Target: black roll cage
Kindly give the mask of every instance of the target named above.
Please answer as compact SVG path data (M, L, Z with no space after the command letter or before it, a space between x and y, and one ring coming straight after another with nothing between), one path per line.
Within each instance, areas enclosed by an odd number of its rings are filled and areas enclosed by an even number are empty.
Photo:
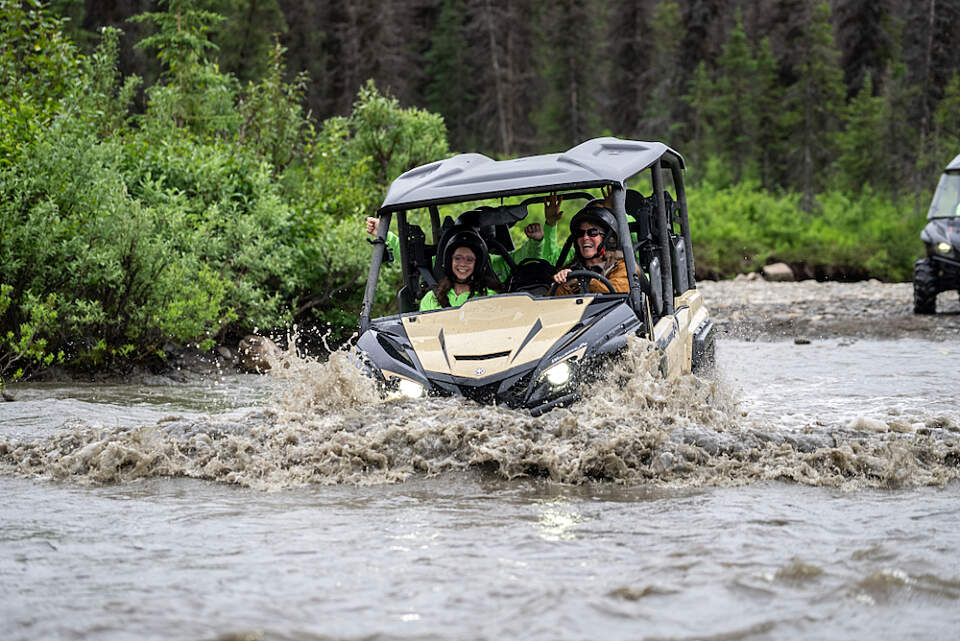
M380 270L386 254L386 239L393 213L397 214L401 269L404 285L412 283L419 277L410 260L408 244L411 227L407 220L407 211L425 208L429 210L433 247L438 244L442 230L439 205L518 195L561 193L608 186L613 189L614 214L618 225L618 233L630 285L628 300L630 306L639 318L646 319L647 332L652 335L652 325L661 317L674 314L674 254L680 251L674 246L676 235L674 225L678 225L684 251L683 265L676 266L686 271L685 280L691 289L695 288L694 265L686 197L683 180L683 160L676 152L663 154L647 167L632 175L637 176L648 170L652 172L653 195L645 200L652 200L652 234L661 277L659 290L660 309L648 310L644 290L656 285L653 278L648 280L641 270L638 261L638 248L633 245L630 223L627 218L626 201L627 189L624 182L606 179L525 189L499 193L470 194L463 197L410 203L405 206L382 206L377 213L379 220L377 237L372 241L374 248L359 320L360 334L370 328L372 307ZM677 199L668 206L662 172L669 169ZM523 206L539 201L539 197L525 199Z

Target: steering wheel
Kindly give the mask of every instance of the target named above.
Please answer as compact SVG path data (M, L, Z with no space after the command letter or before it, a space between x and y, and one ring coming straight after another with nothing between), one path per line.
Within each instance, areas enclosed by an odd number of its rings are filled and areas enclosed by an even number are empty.
M537 292L541 295L545 294L552 280L553 275L556 271L550 262L541 258L528 257L522 260L511 272L506 281L508 292Z
M580 294L582 295L589 292L588 281L592 279L597 280L607 288L610 294L614 294L618 293L612 283L605 276L589 270L572 270L568 275L567 282L573 278L577 278L580 282ZM551 286L548 292L547 296L554 296L561 283L554 282Z

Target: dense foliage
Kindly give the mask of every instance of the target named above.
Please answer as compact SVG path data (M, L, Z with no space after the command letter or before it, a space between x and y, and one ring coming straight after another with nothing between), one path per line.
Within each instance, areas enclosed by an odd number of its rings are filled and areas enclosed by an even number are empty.
M61 361L92 367L120 358L162 358L171 345L211 346L257 328L311 325L349 334L355 322L369 257L360 222L381 201L387 183L405 169L448 155L447 131L457 149L505 155L554 150L603 134L663 140L685 153L691 167L689 195L700 275L726 276L784 259L818 277L904 279L917 252L921 209L944 162L960 150L960 78L944 42L956 42L960 0L924 3L924 21L896 3L825 2L774 2L733 12L733 0L567 2L430 0L424 3L302 2L279 0L122 0L106 3L61 0L42 6L39 0L0 0L0 381ZM854 28L866 19L874 40Z
M359 90L353 114L317 125L302 111L302 80L287 83L280 45L271 52L264 77L245 86L214 64L205 34L218 18L181 0L170 0L167 12L144 14L141 20L156 24L156 34L142 44L156 50L164 68L157 82L146 89L147 107L135 116L128 108L139 78L123 79L117 71L118 31L105 28L96 51L86 57L61 35L61 23L32 1L0 0L3 78L0 103L0 376L15 377L56 360L95 366L119 357L163 357L165 344L196 344L203 349L244 331L299 323L348 331L354 324L369 257L358 221L378 203L384 184L404 170L448 153L441 119L417 109L405 109L370 84Z

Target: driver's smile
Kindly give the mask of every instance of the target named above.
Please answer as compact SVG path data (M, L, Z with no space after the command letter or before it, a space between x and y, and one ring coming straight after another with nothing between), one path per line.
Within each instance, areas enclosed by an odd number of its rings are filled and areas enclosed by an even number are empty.
M585 224L580 228L580 234L576 240L580 248L580 252L583 257L588 259L596 255L598 243L602 240L601 230L593 226Z

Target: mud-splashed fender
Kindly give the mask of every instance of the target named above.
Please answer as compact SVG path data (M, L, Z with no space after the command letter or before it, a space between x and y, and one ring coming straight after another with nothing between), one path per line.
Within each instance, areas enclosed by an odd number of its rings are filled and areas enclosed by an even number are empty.
M707 309L703 303L702 294L695 290L689 290L675 298L675 314L661 318L654 327L653 340L657 347L663 355L661 362L661 373L667 378L691 373L699 358L712 342L711 330L712 326Z

